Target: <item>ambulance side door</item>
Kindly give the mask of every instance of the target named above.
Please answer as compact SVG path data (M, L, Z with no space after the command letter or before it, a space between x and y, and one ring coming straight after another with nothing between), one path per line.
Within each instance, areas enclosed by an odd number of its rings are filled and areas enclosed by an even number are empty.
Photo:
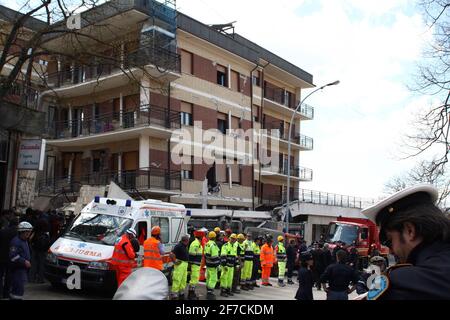
M137 255L136 262L137 260L137 267L142 267L143 265L144 247L144 241L149 237L150 233L150 226L148 220L149 219L141 219L136 222L135 229L137 234L137 238L139 242L140 246L140 249Z

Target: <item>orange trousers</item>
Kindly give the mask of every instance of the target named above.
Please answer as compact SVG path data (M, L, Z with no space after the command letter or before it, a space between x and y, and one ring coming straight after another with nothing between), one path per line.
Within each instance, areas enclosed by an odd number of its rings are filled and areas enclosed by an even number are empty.
M120 286L125 279L132 273L132 269L128 267L124 267L116 266L116 276L118 287L120 287Z
M269 283L269 280L272 266L262 266L262 272L261 279L263 284L265 283Z

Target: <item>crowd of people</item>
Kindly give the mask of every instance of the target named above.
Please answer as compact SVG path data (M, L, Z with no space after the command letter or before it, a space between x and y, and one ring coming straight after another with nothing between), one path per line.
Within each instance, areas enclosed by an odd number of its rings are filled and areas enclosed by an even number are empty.
M56 211L52 211L44 212L27 208L24 214L17 210L4 210L0 212L0 298L7 299L22 299L24 292L24 286L26 282L44 283L44 268L46 255L48 250L51 245L61 234L67 225L71 223L73 216L66 217L61 213L57 214Z

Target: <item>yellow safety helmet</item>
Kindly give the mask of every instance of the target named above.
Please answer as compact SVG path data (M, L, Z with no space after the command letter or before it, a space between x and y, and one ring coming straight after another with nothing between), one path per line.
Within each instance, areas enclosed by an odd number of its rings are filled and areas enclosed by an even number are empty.
M277 240L279 241L277 242L280 242L284 240L283 236L279 235L281 236L278 236Z
M214 230L215 233L218 233L222 230L218 227L215 227Z
M230 239L237 239L237 235L234 233L233 232L230 236Z
M237 237L238 240L245 240L245 236L242 234L238 234Z
M212 231L208 233L208 237L209 239L213 239L216 238L216 233L213 231Z

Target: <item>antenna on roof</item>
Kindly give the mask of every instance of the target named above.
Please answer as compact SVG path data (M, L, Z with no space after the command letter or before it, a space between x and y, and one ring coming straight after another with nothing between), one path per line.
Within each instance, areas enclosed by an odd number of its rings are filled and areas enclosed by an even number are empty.
M229 23L223 24L214 24L210 25L210 27L226 35L230 35L233 36L235 32L234 31L234 23L238 22L236 21L234 21ZM231 32L228 30L232 30Z

